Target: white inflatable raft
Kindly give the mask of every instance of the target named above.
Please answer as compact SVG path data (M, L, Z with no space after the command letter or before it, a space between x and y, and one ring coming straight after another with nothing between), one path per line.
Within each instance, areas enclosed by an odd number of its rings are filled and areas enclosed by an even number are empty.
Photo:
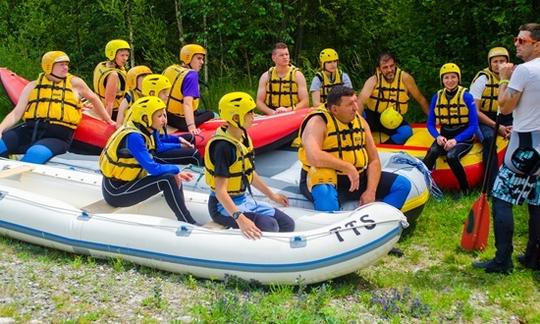
M298 160L296 151L288 150L277 150L256 156L255 161L257 172L273 190L281 192L289 198L291 206L309 209L313 209L313 204L300 193L299 186L301 164ZM389 172L396 173L405 177L411 182L412 187L401 210L406 215L409 222L415 221L421 213L430 196L430 191L436 195L442 195L431 179L430 173L420 160L402 152L398 153L379 152L382 170ZM84 170L90 172L99 173L96 156L89 156L66 153L52 159L49 163L51 165L78 170ZM185 188L193 191L209 193L210 191L204 180L202 168L189 167L196 176L194 181L185 185ZM356 202L348 202L342 206L342 210L353 210L358 207ZM256 199L265 199L263 195L253 189Z
M264 233L262 239L253 241L244 238L238 230L211 229L178 222L160 194L142 203L128 208L112 208L102 201L100 174L42 165L32 165L16 161L1 159L0 164L0 233L24 241L70 252L86 254L101 258L118 257L132 262L173 272L188 273L205 278L222 279L229 275L266 284L277 283L295 284L320 282L353 272L368 266L386 254L398 240L407 222L402 212L384 203L373 203L351 211L324 213L296 207L281 208L296 220L296 231L292 233ZM207 201L208 195L205 190L196 190L198 184L192 184L193 190L184 189L188 207L199 224L208 222Z

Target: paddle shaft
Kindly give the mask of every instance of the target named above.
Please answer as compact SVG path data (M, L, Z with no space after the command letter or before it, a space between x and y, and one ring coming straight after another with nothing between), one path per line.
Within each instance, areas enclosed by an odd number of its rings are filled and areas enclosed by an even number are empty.
M490 144L488 158L486 162L483 181L481 190L482 194L487 192L488 178L489 173L490 175L491 167L491 161L493 157L493 154L496 148L496 143L498 134L498 130L500 125L500 113L497 113L495 122L493 139Z

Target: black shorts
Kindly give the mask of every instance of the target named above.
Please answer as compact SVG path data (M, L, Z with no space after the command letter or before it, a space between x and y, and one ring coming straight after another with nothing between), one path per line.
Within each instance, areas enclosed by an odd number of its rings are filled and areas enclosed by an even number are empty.
M74 129L65 126L54 124L41 120L29 121L10 129L3 134L2 138L7 148L9 154L24 154L32 145L42 145L48 148L55 155L62 154L66 152L70 146L73 139Z

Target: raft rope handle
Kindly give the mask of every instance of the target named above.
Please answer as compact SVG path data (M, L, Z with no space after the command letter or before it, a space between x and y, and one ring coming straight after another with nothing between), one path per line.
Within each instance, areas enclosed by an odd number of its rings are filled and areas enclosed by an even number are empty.
M429 191L432 196L438 201L442 200L443 193L434 180L431 175L432 172L427 168L423 162L418 159L413 157L406 152L400 151L400 152L392 156L390 160L391 163L411 165L420 171L424 176L425 183L429 187Z
M189 164L189 165L182 169L182 171L185 170L190 170L198 174L198 176L194 186L195 188L199 188L198 186L200 181L204 176L204 167L200 166L196 166L192 164Z
M126 220L115 219L100 215L79 210L52 206L40 203L21 197L10 195L8 192L7 197L12 199L50 210L60 212L77 217L83 216L87 219L107 220L114 223L140 226L154 228L158 228L175 232L178 230L179 226L147 224ZM364 224L357 226L346 227L337 229L330 231L327 230L313 233L309 235L301 235L302 237L314 239L324 237L332 234L364 228L368 226L396 222L395 220L389 220L385 221L380 221L374 224ZM202 233L210 233L222 235L238 235L238 231L219 230L219 231L207 229L203 227L186 223L189 227L191 225L193 230L192 234ZM266 237L267 239L278 240L284 240L284 242L289 243L290 241L290 235L274 235L271 237Z

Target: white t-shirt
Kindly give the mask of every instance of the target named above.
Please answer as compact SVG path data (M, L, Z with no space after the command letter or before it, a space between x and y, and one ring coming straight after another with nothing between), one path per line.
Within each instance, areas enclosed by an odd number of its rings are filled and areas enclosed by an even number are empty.
M482 94L488 81L488 79L486 75L482 74L472 83L470 87L469 92L473 97L476 100L481 100L482 96Z
M540 58L536 58L528 62L526 62L517 66L512 74L508 87L513 89L522 93L519 101L513 112L513 130L519 132L527 132L540 130Z

